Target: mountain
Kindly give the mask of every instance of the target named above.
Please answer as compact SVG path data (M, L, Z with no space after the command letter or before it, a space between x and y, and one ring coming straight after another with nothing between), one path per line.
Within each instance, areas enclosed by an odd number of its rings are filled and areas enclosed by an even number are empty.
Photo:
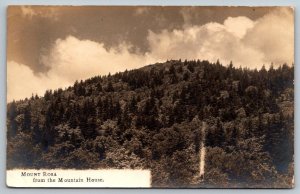
M33 96L29 99L7 103L7 168L74 168L78 169L115 168L151 169L153 187L291 187L293 175L294 135L294 66L283 65L278 68L255 70L236 68L231 64L225 67L218 62L170 60L164 63L159 63L141 68L105 76L98 76L82 81L76 81L73 86L65 89L48 90L43 97ZM200 162L200 152L205 145L205 158ZM202 171L199 176L199 167L204 160Z

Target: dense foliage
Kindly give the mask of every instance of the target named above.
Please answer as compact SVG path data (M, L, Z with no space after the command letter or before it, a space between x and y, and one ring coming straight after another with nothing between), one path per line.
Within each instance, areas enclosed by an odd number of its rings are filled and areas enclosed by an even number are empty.
M18 168L74 168L78 169L117 168L152 169L152 186L157 187L291 187L293 175L294 133L294 66L283 65L278 68L255 70L236 68L231 64L226 67L217 62L172 60L164 63L147 66L143 68L105 76L99 76L75 83L72 87L52 91L48 90L43 97L33 96L29 99L8 103L7 108L8 143L7 148L7 169ZM199 177L199 151L203 134L206 138L205 177ZM206 134L201 133L204 121L207 125Z

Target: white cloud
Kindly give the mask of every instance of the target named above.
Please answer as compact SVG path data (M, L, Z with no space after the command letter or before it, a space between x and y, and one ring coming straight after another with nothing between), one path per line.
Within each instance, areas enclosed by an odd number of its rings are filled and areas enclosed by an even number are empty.
M8 87L7 88L7 98L8 102L12 101L13 99L18 100L26 97L30 97L32 93L36 93L41 94L49 87L55 85L55 80L48 80L46 76L41 74L39 75L35 75L31 69L29 67L22 64L19 64L13 61L11 61L7 63L7 83Z
M223 24L215 23L209 23L204 25L187 27L182 30L175 30L171 32L165 31L157 34L150 31L149 33L148 40L151 52L147 53L147 56L153 59L159 60L170 59L203 59L214 61L219 60L225 64L227 64L232 60L236 66L258 67L262 65L263 53L256 51L253 47L249 47L241 41L241 34L249 27L245 24L244 29L239 29L233 32L232 27L229 27ZM234 21L234 18L230 19Z
M199 26L184 25L183 29L179 29L171 31L165 30L159 33L149 32L147 38L149 46L149 52L145 53L130 53L131 44L123 43L114 48L106 49L104 44L88 40L81 40L72 36L62 39L57 39L49 53L49 54L41 56L41 61L49 67L49 72L35 75L30 68L24 65L13 62L8 62L8 101L21 99L26 97L30 97L32 93L37 93L42 96L46 89L54 89L60 87L65 87L73 84L75 80L85 79L97 75L103 75L129 69L138 68L151 63L160 62L170 59L197 59L215 61L218 59L225 65L232 61L234 65L251 68L259 68L264 64L267 66L274 62L275 64L290 63L294 61L293 57L294 51L293 47L294 43L293 11L284 8L276 10L255 21L245 17L230 17L225 20L223 24L217 23L209 23Z
M8 87L7 100L9 101L22 99L26 97L30 97L32 93L34 94L43 95L46 89L52 89L63 88L73 84L77 80L85 79L97 75L105 75L109 73L113 73L130 69L141 67L150 63L144 60L145 58L136 54L131 54L129 51L131 46L124 43L115 48L108 50L104 49L104 44L95 42L88 40L80 40L72 36L70 36L63 40L59 38L55 43L49 55L41 57L41 61L51 69L46 73L34 74L32 70L27 66L17 63L13 61L9 61L7 65L8 69Z
M263 62L268 63L274 62L274 64L279 64L288 63L290 64L294 62L294 19L293 10L290 8L279 8L257 20L255 26L248 31L244 38L243 43L251 47L264 54Z
M50 55L42 57L42 62L46 65L50 67L50 69L47 74L50 77L64 77L66 81L74 82L77 79L85 79L92 76L97 75L102 75L110 73L108 72L114 73L118 71L123 71L126 69L130 69L145 65L145 63L139 55L129 53L130 47L131 46L124 43L119 45L118 47L107 50L104 48L104 44L88 40L80 40L72 36L70 36L63 40L59 38L55 43Z
M231 33L240 38L244 37L244 36L247 32L247 30L253 28L253 27L255 24L255 22L250 19L249 18L240 16L241 17L228 17L224 22L224 26L227 31Z
M150 31L148 36L148 40L150 47L150 52L146 55L155 60L174 59L206 59L212 61L220 60L225 65L232 61L235 66L239 66L251 68L261 68L264 63L267 67L273 62L275 66L285 63L291 64L294 60L294 29L293 10L289 8L278 8L258 20L253 21L246 17L228 17L223 24L217 23L208 23L204 25L198 26L185 25L183 29L170 31L165 30L160 33L154 33ZM190 21L191 14L185 14L185 20Z

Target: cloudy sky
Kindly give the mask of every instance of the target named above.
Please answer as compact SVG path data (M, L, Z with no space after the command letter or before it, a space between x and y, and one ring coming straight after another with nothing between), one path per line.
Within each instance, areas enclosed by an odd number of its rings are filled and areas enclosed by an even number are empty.
M85 79L97 75L103 75L140 67L157 62L162 62L168 59L197 59L215 61L219 59L222 64L227 65L231 60L236 67L261 68L264 63L267 68L272 62L276 66L285 63L292 64L294 60L294 10L287 7L138 7L101 7L93 6L87 7L19 6L11 6L7 12L8 27L7 32L8 41L7 52L7 98L8 102L25 98L33 94L43 95L46 89L63 88L73 84L75 80Z

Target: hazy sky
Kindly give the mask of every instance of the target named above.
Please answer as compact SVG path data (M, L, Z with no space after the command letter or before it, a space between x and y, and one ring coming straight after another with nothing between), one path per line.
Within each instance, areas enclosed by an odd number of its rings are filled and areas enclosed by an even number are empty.
M11 101L29 97L33 94L43 95L46 89L63 88L72 84L76 79L84 79L97 75L102 75L139 67L152 63L165 61L169 59L197 59L214 61L218 59L225 65L232 61L235 66L254 68L260 68L264 63L267 67L273 62L275 66L284 63L292 64L294 60L294 13L293 9L285 7L278 8L274 7L109 7L105 6L75 7L67 6L63 7L43 6L14 6L9 8L7 13L8 27L7 33L8 41L7 55L8 85L7 100Z

